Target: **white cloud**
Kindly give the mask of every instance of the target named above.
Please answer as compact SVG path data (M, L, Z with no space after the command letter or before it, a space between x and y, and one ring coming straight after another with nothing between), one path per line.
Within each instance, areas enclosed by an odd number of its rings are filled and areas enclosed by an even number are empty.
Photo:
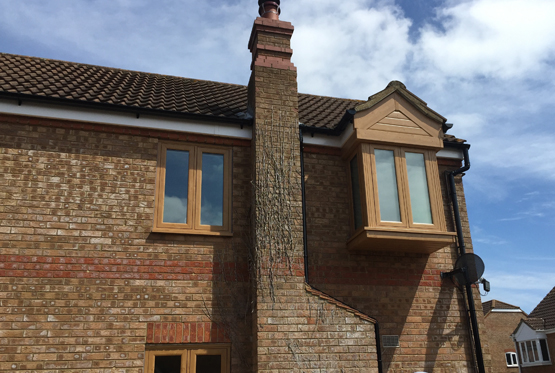
M506 79L521 78L528 75L532 72L539 73L547 61L555 57L555 23L552 18L555 13L555 2L548 0L475 0L461 3L438 11L438 15L446 31L428 27L423 30L419 44L418 53L419 69L425 64L430 68L437 69L437 75L467 78L484 77Z
M288 4L296 29L292 42L294 53L293 60L299 70L299 89L303 92L354 98L364 98L384 88L390 80L404 80L403 68L411 46L408 39L408 33L411 22L402 16L399 9L387 3L374 3L372 8L367 1L353 0L341 2L332 1L316 2L300 1Z
M165 196L164 201L164 214L163 218L164 222L173 223L187 223L187 198L181 198L174 196Z
M519 307L528 313L532 311L535 307L555 285L555 273L549 272L520 272L519 274L496 271L486 272L484 277L491 283L491 292L486 296L482 297L483 301L491 299L495 299L512 304Z

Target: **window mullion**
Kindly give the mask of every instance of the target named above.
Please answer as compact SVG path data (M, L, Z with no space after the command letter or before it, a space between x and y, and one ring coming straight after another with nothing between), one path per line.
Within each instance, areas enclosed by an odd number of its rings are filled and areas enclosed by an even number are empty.
M404 156L404 149L395 149L394 153L395 155L395 161L398 184L399 206L400 207L401 221L405 227L410 227L412 220L412 214L410 202L410 198L408 180L406 162Z
M196 146L194 149L194 157L193 162L190 163L191 171L191 183L190 185L192 190L190 194L193 198L192 197L193 202L191 206L191 211L193 222L193 229L200 229L200 198L201 186L199 185L202 181L202 153Z

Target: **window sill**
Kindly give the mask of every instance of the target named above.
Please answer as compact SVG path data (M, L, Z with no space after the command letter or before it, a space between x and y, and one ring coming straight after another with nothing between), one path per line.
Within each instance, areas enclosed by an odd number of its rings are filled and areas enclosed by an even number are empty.
M455 242L456 233L452 232L443 232L431 230L416 229L382 228L384 227L376 228L366 227L356 232L347 243L348 250L389 251L420 253L430 254L438 250Z
M228 231L219 231L199 230L183 229L181 228L157 227L152 229L152 233L168 233L175 234L196 235L219 236L233 236L233 233Z
M552 362L550 361L545 361L543 362L526 363L522 363L522 367L526 367L543 366L552 365Z

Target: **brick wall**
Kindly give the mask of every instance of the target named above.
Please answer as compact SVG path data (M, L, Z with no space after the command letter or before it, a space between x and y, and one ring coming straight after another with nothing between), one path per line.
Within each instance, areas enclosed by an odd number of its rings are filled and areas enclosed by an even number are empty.
M0 371L13 372L43 371L143 372L145 344L149 343L232 342L232 371L248 371L251 364L248 263L244 237L248 231L248 215L250 199L250 151L249 142L118 127L17 117L1 116L0 121ZM233 146L234 234L232 238L152 233L157 145L160 139L218 143Z
M440 271L451 271L457 256L455 247L447 247L430 255L373 251L365 252L348 252L345 245L350 235L350 222L349 188L346 163L339 156L310 147L305 155L305 161L310 277L312 285L377 319L380 323L381 335L400 335L400 348L383 348L384 370L391 373L423 371L436 373L473 372L468 327L462 295L451 283L440 279ZM458 187L465 236L468 251L472 250L462 184L459 179ZM443 190L448 226L454 231L449 200L443 184ZM489 368L488 342L483 340L486 365ZM477 309L481 309L479 294L475 291ZM441 176L446 169L443 165L440 169Z
M506 352L516 352L514 343L510 337L518 325L521 319L526 318L525 314L521 312L516 313L494 312L490 312L485 318L484 323L485 325L484 334L487 334L490 345L490 349L493 372L495 373L512 372L518 372L518 367L512 368L507 367L505 355Z

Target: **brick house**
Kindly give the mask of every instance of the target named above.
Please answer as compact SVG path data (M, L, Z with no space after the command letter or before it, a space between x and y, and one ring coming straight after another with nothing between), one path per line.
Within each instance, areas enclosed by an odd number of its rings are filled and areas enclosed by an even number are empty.
M511 338L511 334L519 324L522 319L526 319L527 314L518 307L498 300L490 300L482 304L483 308L485 329L484 331L490 344L490 350L492 367L494 373L510 372L518 372L518 359L514 343Z
M392 82L383 90L361 101L297 93L296 68L290 61L292 24L279 20L279 2L259 1L260 9L248 44L253 57L248 87L0 53L0 371L19 372L391 372L458 372L491 371L487 338L475 354L463 294L439 273L453 269L463 237L468 251L472 250L461 175L467 143L445 133L451 125L399 82ZM479 295L475 290L469 302L481 310ZM445 175L453 176L455 190L448 186ZM481 311L477 319L483 328Z
M541 373L554 371L553 362L553 356L555 356L555 288L553 288L528 316L528 318L521 320L511 336L514 342L517 352L519 360L520 372Z

